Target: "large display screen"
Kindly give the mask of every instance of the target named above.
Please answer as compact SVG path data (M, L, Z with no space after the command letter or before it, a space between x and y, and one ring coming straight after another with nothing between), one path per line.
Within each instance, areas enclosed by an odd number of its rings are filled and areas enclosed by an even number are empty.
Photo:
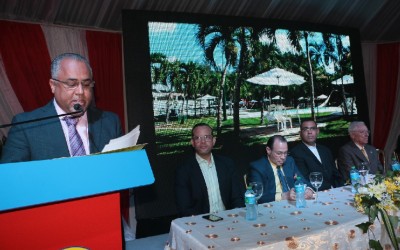
M126 92L129 128L141 123L143 132L141 141L148 143L148 149L156 179L153 199L141 203L147 214L156 205L158 216L174 214L173 189L174 172L178 162L190 153L191 129L195 123L205 122L212 126L217 140L215 152L229 156L236 161L240 174L245 173L249 162L265 154L264 145L272 134L283 134L291 144L299 140L299 124L302 119L315 119L321 130L319 140L329 142L334 155L341 143L347 140L347 127L349 122L356 119L368 121L365 89L359 35L357 30L291 22L251 18L156 12L124 11L123 16L123 26L126 84Z

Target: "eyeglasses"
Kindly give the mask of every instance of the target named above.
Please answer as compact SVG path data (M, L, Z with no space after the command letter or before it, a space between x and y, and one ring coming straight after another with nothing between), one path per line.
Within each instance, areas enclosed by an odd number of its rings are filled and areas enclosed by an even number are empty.
M278 151L272 151L275 155L280 156L287 156L288 154L287 150L286 152Z
M305 127L301 128L302 133L303 132L310 131L316 131L317 129L317 127Z
M199 142L204 141L208 142L212 141L213 137L212 135L206 135L202 136L193 136L192 138L195 142Z
M88 79L80 81L75 79L69 79L65 81L57 80L59 79L54 79L52 78L51 80L62 83L66 89L70 90L74 90L81 84L84 89L93 88L95 84L95 81Z
M370 131L368 130L363 130L359 131L353 131L358 133L361 134L365 134L369 135L370 133Z

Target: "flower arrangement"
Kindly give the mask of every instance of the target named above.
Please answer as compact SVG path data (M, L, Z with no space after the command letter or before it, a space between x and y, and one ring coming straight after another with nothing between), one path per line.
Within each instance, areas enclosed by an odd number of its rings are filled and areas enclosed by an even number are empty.
M369 228L377 218L385 227L381 229L386 231L395 250L399 250L399 246L400 238L396 236L395 232L398 222L398 217L391 214L400 210L400 171L389 171L385 176L377 174L368 184L358 187L358 192L355 196L355 205L357 210L368 215L368 222L355 225L363 230L363 234L367 232ZM381 242L374 240L370 240L369 244L372 249L382 249Z

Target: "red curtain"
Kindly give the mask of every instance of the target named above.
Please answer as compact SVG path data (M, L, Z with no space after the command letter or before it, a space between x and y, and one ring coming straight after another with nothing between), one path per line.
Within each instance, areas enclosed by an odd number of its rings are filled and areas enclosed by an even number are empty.
M122 48L122 38L120 34L92 31L87 31L86 35L89 59L93 69L94 80L96 81L95 90L95 105L101 109L111 111L117 113L121 120L123 128L125 119L124 114L124 104L123 81Z
M51 60L48 51L46 42L40 25L4 21L0 21L0 28L1 32L0 39L0 51L4 62L4 66L15 93L19 100L24 111L29 111L44 105L49 102L53 96L49 87L50 69Z
M396 88L398 76L399 62L399 43L393 44L383 44L377 46L377 70L376 93L376 99L377 97L376 106L375 123L374 132L374 146L382 149L385 147L391 124L396 100Z
M92 31L87 31L86 35L89 59L92 66L94 78L96 82L95 89L95 98L96 106L104 110L112 111L118 114L121 120L124 129L124 97L123 88L122 39L121 34L117 34ZM120 193L121 197L121 213L129 224L129 190L125 190Z

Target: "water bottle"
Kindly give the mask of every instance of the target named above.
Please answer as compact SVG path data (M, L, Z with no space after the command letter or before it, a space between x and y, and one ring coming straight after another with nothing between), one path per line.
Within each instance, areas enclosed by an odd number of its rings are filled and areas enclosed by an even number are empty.
M305 192L306 186L304 182L302 181L301 177L297 177L296 180L295 184L296 200L296 207L299 208L304 208L306 207Z
M246 191L245 194L246 215L246 220L253 221L251 220L256 220L257 216L256 198L251 186L249 186Z
M350 170L350 177L352 188L352 193L357 193L356 185L359 183L360 179L360 175L358 171L355 166L352 166Z
M392 166L392 171L398 170L399 172L400 168L400 164L397 160L395 156L393 156L392 159L392 163L391 168Z

